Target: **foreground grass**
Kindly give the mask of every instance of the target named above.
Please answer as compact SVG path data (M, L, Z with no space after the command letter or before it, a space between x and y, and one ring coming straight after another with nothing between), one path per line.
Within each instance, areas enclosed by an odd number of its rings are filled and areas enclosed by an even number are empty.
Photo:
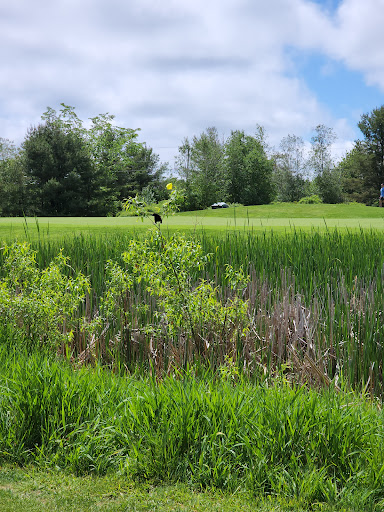
M239 500L240 505L232 504L232 510L247 510L247 495L256 500L264 499L304 509L316 505L320 509L382 511L384 503L384 417L377 405L349 393L337 393L331 390L319 392L291 385L282 378L262 385L253 384L224 367L217 375L207 373L198 375L177 373L160 381L146 377L122 377L100 368L75 370L66 364L41 355L3 349L0 358L0 462L7 464L35 465L50 472L46 475L37 472L37 481L52 478L50 484L35 484L22 473L3 472L0 497L14 504L18 493L27 493L31 500L55 500L62 493L73 500L77 497L70 485L84 489L77 501L88 509L96 508L107 487L113 495L120 487L124 489L122 499L130 499L131 482L145 482L151 487L147 501L140 510L226 510L216 494L210 507L211 494L195 495L191 489L221 490L227 497L222 501ZM68 482L62 475L69 473L84 477L91 475L98 478L94 483L69 477L71 484L67 487L59 481ZM144 488L136 487L134 501L139 499ZM97 494L92 498L86 496L91 486ZM111 474L122 476L107 484ZM42 486L52 490L51 498L43 491ZM164 501L163 509L150 504ZM121 502L122 510L135 510ZM31 492L34 485L41 494ZM74 500L72 508L81 510Z
M80 477L53 470L44 471L32 466L22 469L8 465L0 469L0 511L5 512L74 512L92 512L96 511L111 512L225 512L241 511L246 512L282 512L288 508L274 500L263 502L241 492L234 495L217 492L198 492L183 484L154 486L150 484L136 484L122 477L114 476L97 477L93 476ZM299 512L304 510L297 504L291 502L288 509ZM324 512L329 508L321 508Z
M36 464L39 469L17 474L8 466L3 469L4 484L0 483L0 510L20 510L20 494L24 511L30 500L32 510L88 510L232 510L274 510L272 505L260 506L257 500L264 497L280 504L275 510L384 510L384 418L377 402L366 400L352 393L318 392L290 384L282 374L276 381L271 374L261 386L243 378L235 365L220 366L217 373L202 373L193 362L195 373L174 372L173 376L157 380L149 377L123 377L101 369L73 368L40 354L4 350L14 341L1 324L3 347L0 353L0 463ZM300 233L292 237L260 237L233 235L225 239L210 237L205 240L206 249L215 255L212 270L217 279L226 261L249 262L253 277L250 296L263 289L256 277L266 272L273 285L270 290L288 289L303 295L310 310L320 310L311 300L320 297L322 309L316 327L325 326L319 338L336 343L336 355L342 363L340 377L351 383L362 382L366 391L381 378L383 239L377 231L342 235L332 231L325 237ZM76 260L96 284L96 267L108 257L116 257L124 248L127 238L118 235L109 237L81 237L73 241L67 239L72 264ZM273 294L271 304L261 311L261 320L271 316L270 311L277 310L276 321L280 327L289 309L280 310ZM38 246L45 258L59 249L49 241ZM196 489L218 489L226 494L198 493ZM347 379L348 365L357 374ZM285 303L295 296L287 291ZM103 491L105 487L112 489L113 497ZM329 308L330 320L323 321ZM292 271L296 281L289 278Z

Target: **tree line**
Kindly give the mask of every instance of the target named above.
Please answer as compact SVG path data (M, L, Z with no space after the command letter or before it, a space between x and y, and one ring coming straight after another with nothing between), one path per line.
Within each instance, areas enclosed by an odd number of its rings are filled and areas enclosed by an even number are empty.
M120 211L122 201L129 196L145 192L152 194L154 200L165 199L164 187L161 186L166 166L161 164L158 157L151 148L138 141L138 130L119 127L113 123L114 115L103 114L90 119L90 127L86 128L75 112L73 107L62 104L62 109L58 113L50 107L42 116L42 121L38 126L30 128L20 148L16 148L12 142L0 138L0 215L5 216L36 215L41 216L97 216L114 215Z
M332 146L337 137L333 129L321 124L314 128L309 150L300 136L290 135L283 138L278 148L269 148L263 128L257 125L255 135L248 135L241 131L233 131L227 139L220 138L217 130L213 126L191 140L185 139L180 147L177 162L177 170L185 190L185 209L203 208L218 200L241 203L245 205L258 204L266 204L274 200L288 202L316 200L332 204L347 201L355 201L377 206L380 186L384 181L384 105L362 116L358 125L363 137L355 141L352 150L346 153L343 159L336 163L332 153Z
M312 196L326 203L357 201L372 205L377 203L379 186L384 180L384 105L363 116L358 124L362 136L340 162L335 163L331 150L337 136L331 128L321 125L315 126L309 151L301 137L291 134L283 138L278 148L269 147L263 127L257 126L253 135L235 129L227 138L221 137L216 127L211 127L191 139L185 138L179 147L175 162L175 180L183 194L182 210L191 210L204 208L217 201L245 204L267 204L274 200L286 202L303 201ZM62 103L59 113L50 108L42 115L41 124L29 129L21 146L17 149L12 142L0 138L0 216L36 215L43 216L94 216L115 215L120 211L122 200L139 194L149 203L165 199L165 182L170 179L170 169L149 146L137 140L139 130L119 127L114 124L112 115L102 114L90 119L90 125L87 129L72 108Z

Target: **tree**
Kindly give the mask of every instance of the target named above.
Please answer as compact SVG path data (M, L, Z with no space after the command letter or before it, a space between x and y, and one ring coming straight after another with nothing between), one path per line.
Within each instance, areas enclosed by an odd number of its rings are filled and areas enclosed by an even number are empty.
M331 154L331 145L337 138L333 130L323 125L318 125L315 129L315 134L311 139L312 148L309 161L309 165L313 171L315 176L315 184L318 190L320 196L324 203L337 203L343 201L341 183L341 177L338 169L334 169L334 166Z
M192 157L198 170L196 177L198 192L198 199L201 207L206 207L213 203L223 199L225 192L224 159L224 146L215 127L210 127L198 137L194 137L194 144L192 153Z
M225 181L224 160L225 156L224 145L215 127L209 127L198 136L194 136L191 141L186 137L179 148L179 152L176 162L176 167L180 176L183 180L184 184L184 198L185 204L182 206L186 209L198 209L205 208L213 203L224 199L225 191Z
M210 127L198 137L194 136L191 151L192 171L192 182L196 197L198 208L204 208L215 202L222 200L225 192L224 169L224 148L217 131L216 127Z
M331 154L331 146L336 139L336 136L332 129L323 125L318 125L315 129L315 135L312 136L311 141L312 145L310 159L310 165L316 176L320 175L327 169L331 169L333 165Z
M158 156L153 150L137 140L139 130L120 127L114 124L114 116L109 114L101 114L92 118L90 128L85 128L74 108L63 103L58 113L49 106L42 116L42 122L37 126L29 129L21 148L17 150L11 142L0 138L0 214L19 215L25 212L40 215L108 215L117 213L120 209L123 200L144 190L158 200L163 199L162 175L167 168L167 164L160 164Z
M126 198L126 194L127 188L132 187L132 175L129 171L136 154L143 145L136 141L139 129L131 129L117 126L112 123L115 116L106 113L91 118L92 124L86 135L89 144L89 148L99 181L99 192L97 200L99 204L106 213L116 213L120 208L122 200Z
M273 199L274 191L272 180L273 166L273 162L267 158L263 145L257 137L245 135L244 131L232 131L231 135L226 142L226 194L228 199L232 202L237 202L245 205L260 204L267 204Z
M137 194L151 194L154 201L164 200L167 196L163 181L163 175L168 169L168 163L161 164L159 155L154 153L153 149L144 144L140 146L132 157L125 171L121 173L119 186L121 199L123 199L134 196Z
M114 115L102 114L91 118L91 127L86 129L72 107L62 103L59 113L49 107L42 117L43 123L29 131L23 145L26 161L26 172L33 180L34 189L39 199L37 212L46 215L105 215L117 213L121 206L121 202L130 193L135 194L139 188L147 186L153 178L144 163L137 169L137 161L144 158L142 152L143 144L137 142L138 131L117 126L113 123Z
M342 178L342 184L343 192L347 200L361 202L369 204L373 198L377 200L378 192L372 197L372 190L366 184L366 176L370 175L370 170L373 166L373 156L366 149L360 141L356 141L355 145L352 150L348 152L338 165L338 168Z
M193 183L194 167L194 163L191 157L192 145L188 138L184 138L178 149L178 154L175 161L176 168L182 181L180 185L184 188L183 193L184 198L183 202L180 206L182 210L194 210L198 208L198 200L196 190Z
M363 114L358 126L364 137L363 141L358 141L360 156L366 155L367 159L361 169L363 176L364 187L367 198L374 199L378 197L378 191L382 182L384 182L384 105L379 108L374 109L369 113Z
M75 132L64 130L59 123L49 121L45 123L30 129L23 143L24 159L26 174L30 179L32 191L37 199L36 214L48 216L65 215L81 216L94 214L90 204L97 185L93 165L87 148L81 136Z
M6 139L0 138L0 214L3 216L17 216L28 215L32 213L31 207L32 199L31 195L28 191L28 180L25 174L22 155L12 142Z
M307 194L307 184L304 176L306 164L304 158L304 142L302 138L294 135L289 135L282 139L280 145L280 151L275 157L276 170L275 171L275 178L278 200L285 202L291 202L298 201Z
M18 152L16 148L14 143L8 139L3 139L5 138L0 137L0 161L5 161L15 157L16 156Z

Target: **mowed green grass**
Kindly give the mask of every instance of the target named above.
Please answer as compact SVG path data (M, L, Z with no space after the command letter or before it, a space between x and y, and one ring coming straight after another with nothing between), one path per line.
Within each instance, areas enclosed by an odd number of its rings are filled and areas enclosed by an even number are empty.
M357 203L333 204L309 204L287 203L275 203L270 205L241 206L215 210L209 209L193 212L193 215L197 217L232 218L235 216L238 218L248 218L252 219L259 218L272 218L281 219L292 218L296 219L301 218L340 219L363 218L384 219L384 208L370 207ZM181 216L189 216L192 212L186 212L178 214Z
M234 494L210 491L198 492L183 484L153 486L147 483L134 483L125 477L110 475L101 477L89 476L78 477L61 471L49 470L45 472L33 466L19 468L8 465L0 469L0 506L2 512L66 512L142 512L146 511L161 512L284 512L285 508L270 498L264 503L241 491ZM297 512L305 511L299 505L295 506L291 505L290 510ZM335 510L323 504L322 511Z
M272 230L276 232L285 232L295 230L309 230L313 229L324 230L335 228L340 229L373 229L384 230L384 209L357 204L325 205L307 205L283 203L278 204L243 207L232 207L225 209L214 210L210 209L200 211L179 213L163 219L163 230L190 232L205 230L211 232L248 230L259 231ZM107 234L113 232L142 232L153 225L152 219L141 219L134 217L119 216L121 217L54 217L24 218L0 218L0 240L28 239L45 238L60 238L69 234L76 235L81 234Z

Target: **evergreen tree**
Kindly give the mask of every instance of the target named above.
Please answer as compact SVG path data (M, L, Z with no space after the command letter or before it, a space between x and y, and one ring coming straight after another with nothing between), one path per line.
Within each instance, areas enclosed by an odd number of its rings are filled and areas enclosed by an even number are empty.
M49 121L46 123L30 129L23 144L25 169L27 175L30 180L32 193L36 199L35 211L37 215L50 216L66 215L77 216L91 215L97 213L91 207L91 201L96 189L97 184L93 165L88 151L81 136L75 132L65 130L57 123Z
M138 148L128 164L126 170L122 172L119 185L120 191L120 198L123 199L139 194L146 193L151 193L154 201L165 199L167 196L164 189L163 178L164 173L168 171L168 163L161 164L159 156L149 147L144 144Z
M381 183L384 183L384 105L379 108L373 109L372 112L362 115L361 121L357 124L364 137L363 141L358 141L357 147L359 148L360 156L366 155L367 159L361 169L363 176L364 188L367 199L371 201L377 199Z

